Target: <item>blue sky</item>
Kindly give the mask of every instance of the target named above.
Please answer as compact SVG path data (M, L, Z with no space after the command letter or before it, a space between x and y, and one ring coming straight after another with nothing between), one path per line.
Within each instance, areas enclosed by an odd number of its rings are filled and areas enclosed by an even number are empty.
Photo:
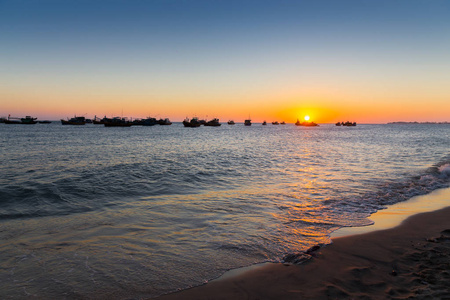
M437 116L440 121L442 109L449 111L447 101L450 94L446 86L450 78L450 2L446 1L168 1L0 1L0 63L1 97L0 114L25 112L24 107L44 115L46 106L51 116L77 110L94 113L107 103L113 112L124 106L132 107L130 113L136 114L137 106L169 115L173 110L175 119L182 113L172 109L175 105L187 113L204 109L216 114L227 109L231 118L231 107L241 114L255 106L273 111L276 103L284 111L304 106L331 107L333 102L340 101L348 113L357 104L367 111L374 105L387 109L390 103L417 103L417 108L404 118L414 118L414 111L423 111L420 101L428 99L432 108L427 114L427 119Z

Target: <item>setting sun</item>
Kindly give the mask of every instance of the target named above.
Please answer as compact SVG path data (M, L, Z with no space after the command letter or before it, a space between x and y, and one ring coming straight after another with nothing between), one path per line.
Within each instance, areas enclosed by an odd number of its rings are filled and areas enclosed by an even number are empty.
M309 121L310 119L310 117L308 115L304 117L305 122L306 121Z

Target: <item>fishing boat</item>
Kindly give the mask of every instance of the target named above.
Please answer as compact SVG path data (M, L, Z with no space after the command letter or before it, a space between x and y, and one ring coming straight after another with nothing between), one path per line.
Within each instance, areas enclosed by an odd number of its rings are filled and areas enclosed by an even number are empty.
M267 122L265 121L263 121L262 125L267 125Z
M159 121L158 119L158 124L161 125L171 125L172 123L169 118L162 119L162 117Z
M38 118L34 118L30 116L26 116L25 118L16 118L8 116L8 119L5 119L4 122L6 124L27 124L27 125L31 124L35 124L37 123L36 119Z
M48 120L44 120L42 121L37 121L41 124L48 124L52 123L52 122Z
M195 117L191 119L187 118L183 121L184 128L185 127L190 127L194 128L196 127L200 127L201 124L197 117Z
M284 125L286 124L285 121L283 121L279 124Z
M153 126L157 124L159 122L154 118L149 117L145 119L137 119L132 122L132 125L149 126Z
M113 117L115 118L107 119L107 121L103 123L105 127L129 127L133 125L133 122L130 121L125 118L117 117Z
M93 120L92 121L93 124L97 125L101 125L105 123L108 119L105 115L104 118L101 119L96 116L95 116Z
M230 120L226 123L229 125L235 125L235 122L232 120Z
M63 125L84 125L86 124L85 117L78 117L74 116L76 117L67 120L61 119L62 126Z
M204 126L209 126L216 127L221 126L220 121L219 123L219 119L215 118L205 123Z
M278 121L274 121L273 120L272 125L279 125L279 122Z
M247 126L251 126L252 125L251 120L252 119L247 119L244 121L244 125Z

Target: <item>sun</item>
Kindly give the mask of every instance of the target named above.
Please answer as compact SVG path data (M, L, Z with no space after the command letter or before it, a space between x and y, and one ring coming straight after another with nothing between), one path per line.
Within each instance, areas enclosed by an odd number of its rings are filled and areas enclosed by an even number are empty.
M310 119L310 118L307 114L304 118L305 121L309 121Z

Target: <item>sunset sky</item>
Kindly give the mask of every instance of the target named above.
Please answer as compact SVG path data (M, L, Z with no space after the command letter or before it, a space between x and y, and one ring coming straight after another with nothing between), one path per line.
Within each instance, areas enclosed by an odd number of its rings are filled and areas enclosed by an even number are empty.
M323 123L349 120L361 123L383 123L393 121L450 121L450 1L443 0L349 1L268 1L200 0L45 1L0 0L0 116L18 116L31 115L44 119L59 119L81 114L87 117L121 115L131 117L167 117L179 122L187 116L217 117L224 121L231 119L241 122L250 115L253 120L281 121L292 122L309 114L314 121Z

